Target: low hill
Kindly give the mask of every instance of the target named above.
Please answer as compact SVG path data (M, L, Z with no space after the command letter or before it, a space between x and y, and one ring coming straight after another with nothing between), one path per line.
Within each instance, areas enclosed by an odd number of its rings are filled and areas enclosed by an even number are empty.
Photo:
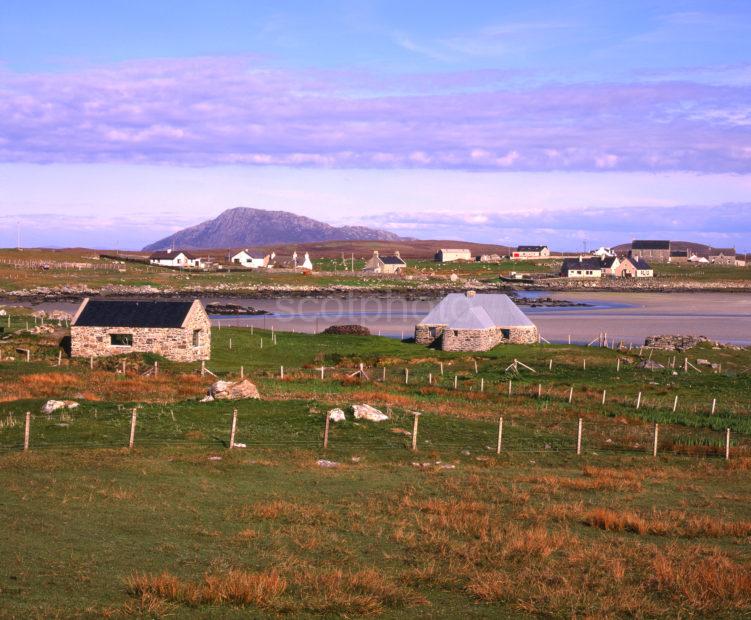
M391 232L359 226L347 226L337 227L306 217L283 211L272 211L240 207L226 210L217 217L194 226L184 229L144 247L144 251L152 251L172 248L181 249L192 249L242 247L255 247L273 244L319 242L337 240L388 240L395 241L403 239Z
M698 256L707 256L712 248L712 246L700 243L685 241L670 241L672 250L680 251L688 249L692 253ZM613 250L618 253L627 253L631 248L631 243L625 243L612 247Z

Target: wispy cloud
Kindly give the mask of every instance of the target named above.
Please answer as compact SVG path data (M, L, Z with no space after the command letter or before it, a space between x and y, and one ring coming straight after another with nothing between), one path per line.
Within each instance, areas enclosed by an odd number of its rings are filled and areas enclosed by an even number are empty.
M37 74L0 73L0 162L125 162L132 163L280 165L298 167L413 168L484 170L562 170L751 172L751 130L748 103L751 99L751 86L670 82L550 84L527 88L477 87L483 81L473 72L444 75L438 91L425 75L423 92L398 94L405 76L378 76L367 95L362 92L369 79L340 72L283 70L266 67L257 59L244 57L140 61L71 73ZM500 76L494 73L487 76L496 85Z

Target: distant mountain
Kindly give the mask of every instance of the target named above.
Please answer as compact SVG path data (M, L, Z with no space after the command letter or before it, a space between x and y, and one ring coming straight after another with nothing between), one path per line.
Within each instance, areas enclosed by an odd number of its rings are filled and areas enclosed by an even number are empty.
M390 232L359 226L347 226L337 227L306 217L283 211L273 211L241 207L226 210L216 218L182 230L144 247L143 251L152 251L172 248L181 249L236 248L288 243L299 243L341 240L381 240L398 241L403 239Z

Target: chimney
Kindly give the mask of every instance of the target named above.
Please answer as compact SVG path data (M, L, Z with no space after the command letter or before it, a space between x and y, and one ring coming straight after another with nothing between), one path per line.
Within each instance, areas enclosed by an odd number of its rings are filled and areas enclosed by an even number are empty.
M172 252L172 248L169 248L167 251L168 254L171 254Z
M465 294L467 298L470 298L475 297L476 293L476 291L472 290L467 290Z
M394 252L395 257L400 258L400 253L398 250Z
M373 256L378 258L379 254L378 250L374 250L373 252Z
M582 260L582 256L580 255L579 255L579 261L581 264Z

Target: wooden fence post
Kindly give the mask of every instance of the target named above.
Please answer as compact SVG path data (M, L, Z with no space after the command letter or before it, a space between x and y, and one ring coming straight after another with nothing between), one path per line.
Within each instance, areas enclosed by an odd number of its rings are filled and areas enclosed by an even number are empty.
M154 375L155 377L158 376L159 369L158 365L158 361L155 361L154 364Z
M385 365L382 369L382 381L386 382L386 368Z
M475 374L478 374L478 366L476 360L474 360L474 368Z
M90 356L90 369L93 370L94 366L94 360L93 356ZM27 357L27 362L28 360L28 355Z
M409 382L409 369L407 368L405 368L405 384L408 384Z
M653 457L657 457L658 447L659 427L659 423L655 423L654 428L653 452Z
M283 380L284 378L284 365L280 366L280 379Z
M244 367L242 364L240 367L240 378L243 379L244 379Z
M616 372L619 373L620 369L621 361L620 357L618 358L617 359L617 365Z
M233 449L235 444L235 438L237 422L237 409L233 409L233 416L232 420L230 436L229 449Z
M444 367L443 362L440 362L440 373L442 377L444 374Z
M432 385L432 373L429 373L428 379L429 385Z
M503 419L502 415L499 419L498 434L497 445L497 449L495 453L500 454L502 447L503 424Z
M552 372L553 361L552 357L549 361L549 370L551 370Z
M508 396L510 397L512 394L512 380L509 380L508 385Z
M131 421L129 442L129 449L133 449L134 445L137 417L137 408L132 408Z
M583 358L583 370L586 371L586 358Z
M320 376L321 380L324 380L325 376L325 368L326 367L322 366L320 368Z
M418 424L420 412L413 412L414 420L413 424L412 441L412 451L415 451L417 448Z
M577 441L577 455L581 454L582 437L583 423L583 419L579 418L578 424Z
M30 432L31 414L28 410L25 415L24 443L23 451L29 451Z
M676 412L677 408L678 400L678 395L676 395L674 399L673 408L673 412Z
M484 392L484 378L481 378L480 387L480 391L483 392Z
M455 390L458 389L458 377L455 373L454 380L454 388Z
M568 402L569 404L572 403L573 393L573 386L571 386L570 389L568 398Z
M711 415L713 415L715 414L716 406L716 398L713 398L711 410Z
M58 353L58 360L57 365L58 367L61 366L62 354L62 350L59 350Z
M330 423L330 415L328 412L326 415L324 432L323 449L326 450L328 446L328 442Z
M542 393L542 387L541 383L538 383L537 398L540 399L541 399Z
M726 428L725 449L725 459L729 461L730 455L730 428Z
M568 338L568 343L570 346L571 342L571 336L569 333Z
M602 405L604 406L606 402L606 396L607 390L605 389L603 389L602 400Z
M642 394L641 390L638 394L636 404L636 409L637 411L640 407Z

